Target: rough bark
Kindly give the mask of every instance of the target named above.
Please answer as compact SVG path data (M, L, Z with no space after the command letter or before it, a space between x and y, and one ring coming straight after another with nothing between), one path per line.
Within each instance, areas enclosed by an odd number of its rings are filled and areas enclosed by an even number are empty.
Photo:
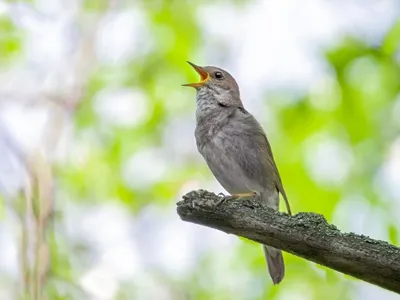
M335 270L400 294L400 249L386 242L372 239L366 236L350 233L342 233L334 225L328 224L323 216L315 213L299 213L293 216L277 212L261 205L256 200L228 200L217 206L215 205L222 197L203 190L189 192L181 201L177 203L177 211L182 220L206 226L249 239L254 241L272 246Z

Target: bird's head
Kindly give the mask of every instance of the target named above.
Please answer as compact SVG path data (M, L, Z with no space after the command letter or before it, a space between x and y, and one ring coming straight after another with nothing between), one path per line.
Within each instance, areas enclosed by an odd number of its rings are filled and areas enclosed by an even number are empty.
M200 76L200 81L194 83L182 84L185 86L192 87L196 89L198 98L201 97L210 97L214 99L221 105L232 106L237 105L241 105L239 89L238 85L235 79L226 71L220 68L212 66L201 67L194 64L190 62L188 62Z

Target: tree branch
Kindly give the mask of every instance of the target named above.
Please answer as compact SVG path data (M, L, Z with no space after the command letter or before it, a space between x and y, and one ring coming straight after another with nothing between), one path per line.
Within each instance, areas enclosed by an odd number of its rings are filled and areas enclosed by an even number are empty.
M315 213L299 213L293 216L277 212L260 204L253 200L228 200L220 205L216 206L221 197L203 190L189 192L181 201L177 203L177 211L182 220L214 228L230 234L234 234L261 243L269 245L354 277L400 294L400 249L385 242L372 239L366 236L349 233L341 233L334 225L328 224L323 216Z

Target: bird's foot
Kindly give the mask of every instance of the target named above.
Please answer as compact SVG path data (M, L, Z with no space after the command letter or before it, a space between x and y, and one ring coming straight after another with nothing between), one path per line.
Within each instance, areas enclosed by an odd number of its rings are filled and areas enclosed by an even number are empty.
M220 193L217 195L222 197L219 199L215 205L216 205L217 208L219 206L228 200L240 200L240 199L252 197L253 198L257 196L258 194L255 192L250 192L246 193L242 193L234 194L226 196L224 194Z
M228 200L232 200L235 199L233 196L229 195L225 196L227 195L223 195L221 196L220 194L218 195L222 197L215 203L216 208L217 207L224 203Z

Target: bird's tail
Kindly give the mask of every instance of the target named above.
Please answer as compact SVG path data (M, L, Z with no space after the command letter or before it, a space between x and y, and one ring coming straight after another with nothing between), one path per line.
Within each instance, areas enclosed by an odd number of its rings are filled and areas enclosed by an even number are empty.
M281 250L268 246L263 245L264 254L267 262L268 270L273 282L275 285L280 283L284 277L285 269L284 265L283 256Z

